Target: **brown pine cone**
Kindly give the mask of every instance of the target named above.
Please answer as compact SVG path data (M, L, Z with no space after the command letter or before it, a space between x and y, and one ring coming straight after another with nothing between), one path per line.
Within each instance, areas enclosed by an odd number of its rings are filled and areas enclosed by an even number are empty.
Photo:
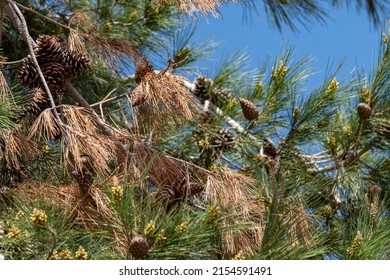
M209 79L207 79L203 76L198 76L194 82L195 86L195 88L193 92L195 96L199 98L200 101L204 102L204 101L209 99L210 98L210 94L209 92L211 87L212 81Z
M67 78L67 74L65 69L64 66L59 63L48 63L41 66L42 73L45 78L50 90L59 90L63 87L65 83Z
M87 71L90 67L90 62L89 58L85 55L69 50L67 50L63 52L63 64L66 70L67 74L68 77L73 78L79 76Z
M51 62L57 62L62 63L63 58L62 53L61 45L56 36L44 35L40 35L36 41L36 45L34 48L34 52L39 63L40 64Z
M266 138L264 139L263 140L263 150L264 154L268 156L275 157L277 154L277 147L275 145L270 139Z
M50 104L45 92L41 89L40 88L36 88L30 91L31 99L25 106L21 112L18 117L18 121L26 117L30 117L30 118L34 119L39 116L41 112L50 106Z
M178 186L176 189L176 193L182 197L187 196L195 195L200 193L204 191L204 186L194 182L189 182L188 184L186 179L184 179Z
M40 78L39 80L38 72L34 66L31 56L28 56L24 61L22 65L19 68L17 72L17 77L20 82L24 84L29 86L30 88L34 88L39 87L40 83Z
M133 257L137 259L141 259L145 257L148 253L150 248L148 243L146 239L141 236L134 236L130 242L129 247L129 251Z
M371 107L366 103L359 103L357 107L357 112L360 118L364 120L370 118L372 111Z
M240 98L240 102L243 113L245 118L250 121L255 119L258 118L259 114L259 112L254 104L246 99Z

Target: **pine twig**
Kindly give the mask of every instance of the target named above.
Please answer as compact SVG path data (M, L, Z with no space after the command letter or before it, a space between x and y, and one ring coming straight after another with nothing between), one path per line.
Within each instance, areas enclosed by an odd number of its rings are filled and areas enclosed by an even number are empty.
M0 61L0 68L10 68L19 67L25 60L26 59L21 59L21 60L6 62L8 61ZM1 34L0 36L0 42L1 40Z
M197 165L187 161L177 158L167 155L165 155L165 156L173 161L175 161L183 163L186 165L189 165L206 173L207 174L212 175L213 173L211 171L201 167Z
M169 69L172 65L173 64L173 60L170 58L168 58L168 62L166 67L158 73L160 74L158 75L162 75L161 76L165 74Z
M124 93L126 94L122 94L111 98L103 99L103 100L98 102L91 105L89 105L93 108L102 107L107 104L113 102L111 101L115 101L126 97L130 94L128 93Z

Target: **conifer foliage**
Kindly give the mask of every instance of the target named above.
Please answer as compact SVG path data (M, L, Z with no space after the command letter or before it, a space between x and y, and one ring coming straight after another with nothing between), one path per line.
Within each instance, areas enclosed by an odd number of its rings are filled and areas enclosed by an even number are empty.
M305 84L311 73L309 58L297 59L292 49L286 45L270 65L267 61L260 69L248 70L246 54L235 53L207 71L197 67L197 61L206 58L210 45L193 42L191 21L209 14L218 16L217 7L230 1L165 1L155 0L119 1L0 1L0 237L0 257L7 259L298 259L389 259L390 237L389 157L390 139L390 33L384 33L377 65L369 74L362 72L343 80L335 70L316 88L307 90ZM327 19L324 9L314 0L296 1L262 0L269 20L282 30L284 23L294 30L303 19ZM389 6L369 0L355 1L357 10L365 8L375 25ZM239 1L247 7L260 8L252 1ZM332 1L335 8L342 2Z

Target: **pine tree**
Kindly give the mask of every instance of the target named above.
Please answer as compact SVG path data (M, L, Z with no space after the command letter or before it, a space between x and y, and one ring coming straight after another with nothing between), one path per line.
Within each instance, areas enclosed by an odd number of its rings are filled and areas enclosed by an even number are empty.
M18 1L1 1L0 114L0 255L8 259L320 259L389 259L390 235L389 201L390 73L390 32L383 36L377 66L370 75L359 73L356 78L341 83L336 71L327 76L324 83L306 93L303 84L310 75L309 59L296 60L292 48L286 46L270 65L266 64L259 70L247 71L247 56L235 52L211 72L193 73L196 62L207 56L210 45L193 41L192 17L218 13L216 7L229 1L162 1L158 0L108 1ZM314 0L297 1L262 0L269 19L279 30L287 26L295 30L307 20L327 19L323 7ZM390 5L371 0L333 2L334 7L346 2L358 10L365 9L374 24L378 24ZM253 1L242 2L248 7L257 7Z

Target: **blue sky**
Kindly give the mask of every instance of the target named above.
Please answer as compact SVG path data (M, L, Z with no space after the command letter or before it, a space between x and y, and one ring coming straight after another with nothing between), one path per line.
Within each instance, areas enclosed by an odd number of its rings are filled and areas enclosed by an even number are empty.
M221 43L211 58L215 60L220 60L224 54L237 50L246 51L250 57L250 69L258 68L268 57L272 60L277 56L282 42L295 47L296 58L302 58L309 54L313 58L312 67L316 74L309 79L309 87L322 84L328 65L333 62L333 70L343 60L343 66L336 76L340 82L356 67L364 67L366 73L370 72L373 63L376 62L379 49L379 43L382 33L387 27L384 22L383 27L375 28L370 23L365 12L348 11L342 8L329 10L331 15L324 26L318 23L312 24L309 31L300 26L299 33L293 32L285 26L282 33L270 27L265 16L254 17L253 24L245 23L243 19L243 10L240 4L231 4L220 8L222 18L216 19L209 17L207 22L205 18L200 17L197 21L199 25L195 37L202 40L214 39ZM213 65L212 61L208 61L206 65Z

